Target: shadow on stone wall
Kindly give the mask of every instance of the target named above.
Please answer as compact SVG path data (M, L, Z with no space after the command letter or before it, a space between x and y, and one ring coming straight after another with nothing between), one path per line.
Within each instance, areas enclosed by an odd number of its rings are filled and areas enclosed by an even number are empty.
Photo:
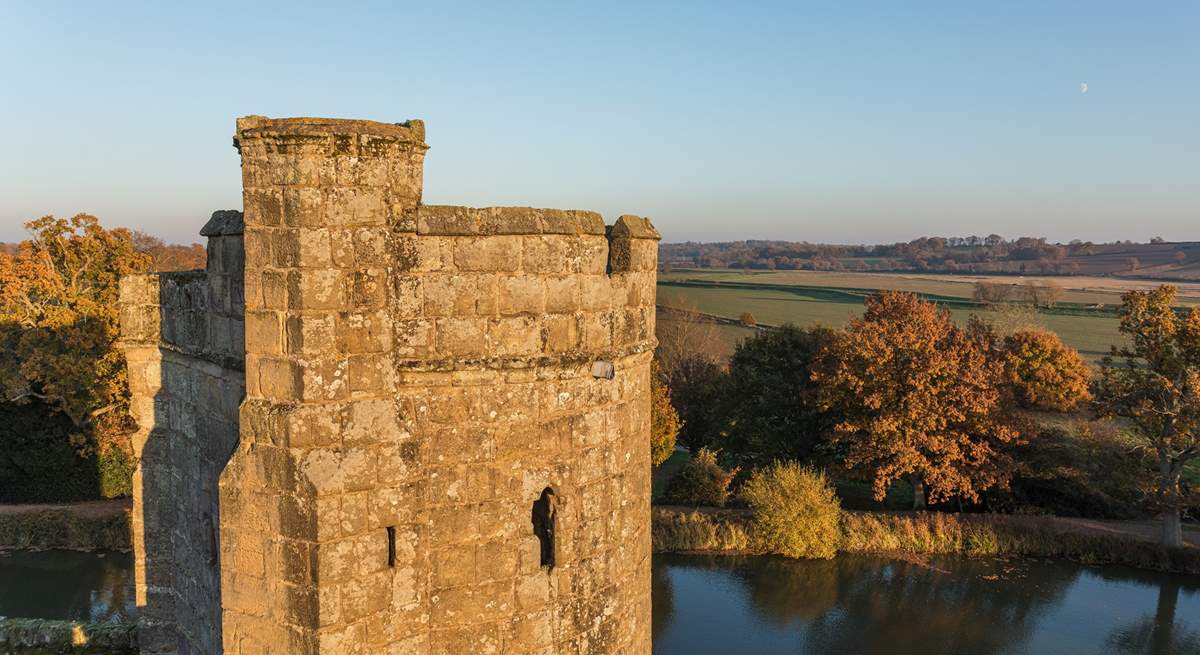
M210 234L207 270L124 277L121 292L123 347L129 367L131 408L139 427L132 440L139 465L134 475L132 528L139 617L139 641L142 654L222 653L219 548L219 477L239 442L238 414L245 387L240 221L227 232Z
M134 508L141 513L146 592L139 636L143 653L221 653L218 478L238 443L238 407L245 391L241 360L210 349L214 339L208 276L197 278L162 274L159 279L161 341L159 365L160 386L153 400L154 421L141 451L139 503Z

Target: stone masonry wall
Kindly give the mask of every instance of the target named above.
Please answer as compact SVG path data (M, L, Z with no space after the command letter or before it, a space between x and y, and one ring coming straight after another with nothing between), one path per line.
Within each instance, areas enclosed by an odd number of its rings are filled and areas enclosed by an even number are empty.
M626 216L607 229L597 213L517 208L426 207L417 210L415 231L400 234L393 258L396 284L393 358L400 422L419 456L418 495L399 486L382 497L400 496L372 520L404 526L426 594L409 597L411 611L428 624L429 631L410 638L425 653L649 653L649 366L653 347L655 262L658 235L645 219ZM545 488L552 489L558 506L553 568L541 567L539 541L531 532L530 509ZM595 368L612 363L612 379Z
M654 274L658 234L646 220L624 216L609 228L591 212L510 208L476 209L420 206L424 127L419 121L396 125L351 120L240 118L236 139L243 161L246 267L246 399L241 406L241 440L220 481L220 536L224 650L229 653L650 653L649 367L653 341ZM553 566L544 566L533 506L548 489L553 491Z
M376 630L386 623L382 614L391 608L393 593L380 582L385 572L398 579L388 564L388 535L381 528L344 543L340 532L366 525L366 508L343 515L339 497L346 492L370 492L379 482L378 476L402 476L410 469L395 426L392 393L372 371L390 345L386 306L388 217L413 210L420 200L423 127L418 121L403 126L318 119L274 120L252 117L239 119L235 140L242 157L246 252L246 399L241 410L241 442L221 478L221 530L224 648L227 653L352 653L366 644L347 644L335 629L342 608L368 604L377 615ZM365 579L354 597L341 598L330 583L348 569Z
M220 594L217 540L218 512L217 479L238 439L238 407L244 394L241 218L239 212L218 212L201 233L209 237L208 270L123 277L121 282L120 303L123 348L128 362L133 414L140 426L132 441L139 464L134 477L133 539L141 653L220 653Z

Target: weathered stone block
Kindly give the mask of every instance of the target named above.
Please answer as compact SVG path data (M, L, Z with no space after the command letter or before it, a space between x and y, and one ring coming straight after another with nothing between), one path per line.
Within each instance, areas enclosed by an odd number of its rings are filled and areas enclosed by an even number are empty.
M591 276L582 276L578 278L580 301L581 308L588 311L602 311L610 308L612 301L612 292L610 279L606 276L589 275Z
M330 230L322 228L299 229L297 236L298 245L297 252L297 262L292 265L306 268L329 268L333 263Z
M342 312L337 315L336 346L340 352L355 354L387 352L391 348L392 330L391 322L387 312L381 310L360 312ZM326 348L333 344L326 342Z
M579 345L578 319L573 315L552 315L546 317L543 322L544 338L544 343L546 351L553 353L571 352L577 349Z
M388 365L387 360L381 355L352 355L348 358L349 374L349 389L352 394L359 393L375 395L383 391Z
M521 260L521 238L516 236L491 236L487 237L455 237L452 242L454 266L461 271L513 272L518 270Z
M540 350L542 340L539 321L531 316L518 316L516 317L495 319L490 322L488 333L488 346L494 354L502 356L526 356L534 354Z
M610 258L609 253L609 243L602 237L583 237L580 241L577 255L571 260L571 273L583 275L602 275L608 272Z
M447 589L472 584L476 581L476 565L475 548L474 544L446 547L434 552L433 561L432 584L435 589Z
M346 304L346 277L341 271L315 269L311 270L290 270L287 275L287 296L289 309L342 309Z
M444 236L464 236L475 235L479 233L479 222L477 213L469 208L453 206L421 206L417 214L417 233L422 234Z
M301 397L302 383L302 371L299 363L291 360L264 357L258 360L258 384L262 397L275 400L288 401Z
M259 277L252 269L247 275L247 279L254 277L261 280L261 307L265 309L288 309L288 286L287 273L283 271L271 270L264 270Z
M434 337L435 321L425 319L415 319L413 320L396 320L394 324L394 355L405 357L413 357L423 355L434 343Z
M325 402L345 399L349 394L348 363L347 358L336 356L316 356L300 361L301 375L301 388L297 398L306 402L318 401Z
M550 235L531 235L522 237L522 270L528 273L545 274L558 274L571 272L574 258L578 250L579 242L574 236Z
M388 213L383 190L377 188L355 187L338 187L325 190L325 212L328 225L382 225L386 220Z
M291 315L286 318L286 353L294 355L317 355L329 352L331 344L335 343L335 338L338 332L334 315L326 313L306 313L308 314Z
M499 295L499 309L501 315L524 314L540 315L546 311L546 284L540 276L526 275L518 276L503 276L498 279Z
M447 356L481 356L490 350L490 344L488 340L488 323L487 319L451 318L436 320L436 347L438 352Z
M323 195L322 190L318 188L290 185L282 191L282 225L298 228L318 228L328 225L326 214L326 205Z
M281 355L283 351L283 333L280 313L272 311L253 311L246 313L246 348L251 352L264 355Z

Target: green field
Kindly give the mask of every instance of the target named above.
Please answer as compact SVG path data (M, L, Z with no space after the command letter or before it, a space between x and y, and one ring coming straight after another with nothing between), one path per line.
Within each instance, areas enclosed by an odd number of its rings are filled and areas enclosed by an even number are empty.
M670 305L685 300L695 305L701 312L735 319L748 310L759 323L777 325L790 322L803 326L821 324L837 327L860 315L863 308L863 299L870 291L869 286L878 276L863 276L863 286L855 289L794 285L783 286L777 282L759 287L745 285L734 288L691 286L678 286L676 280L662 280L658 287L658 302L662 305ZM1057 333L1069 345L1079 350L1084 357L1093 362L1108 353L1110 345L1122 343L1117 319L1110 314L1098 314L1069 308L1060 311L1040 312L1035 317L1040 325ZM973 314L988 315L989 311L967 306L961 296L938 297L928 287L914 290L922 292L931 299L944 301L957 321L964 322ZM751 332L731 326L721 333L731 340L736 340Z
M682 269L667 273L660 273L660 281L669 282L694 281L765 285L782 285L822 289L893 289L961 299L972 299L976 282L983 281L1019 286L1031 282L1054 285L1061 289L1060 302L1090 306L1102 305L1111 308L1119 304L1121 293L1133 289L1148 289L1160 284L1155 281L1083 276L1005 276L904 273L860 273L840 271L754 271L719 269ZM1178 289L1177 303L1182 306L1200 305L1200 284L1189 282L1174 283Z

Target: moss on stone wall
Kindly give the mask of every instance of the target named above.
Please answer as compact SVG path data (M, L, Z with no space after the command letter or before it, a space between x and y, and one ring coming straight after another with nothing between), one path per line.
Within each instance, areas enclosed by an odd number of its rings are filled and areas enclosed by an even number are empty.
M8 655L56 655L60 654L83 655L137 655L136 625L131 624L98 624L36 619L12 619L0 618L0 651Z

